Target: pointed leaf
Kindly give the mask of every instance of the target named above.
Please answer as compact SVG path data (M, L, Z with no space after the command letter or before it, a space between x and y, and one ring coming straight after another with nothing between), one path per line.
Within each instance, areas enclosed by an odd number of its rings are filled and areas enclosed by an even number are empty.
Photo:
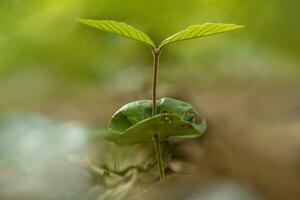
M155 47L155 45L151 38L143 32L135 28L134 27L123 22L119 22L110 20L101 20L83 19L78 19L79 22L86 25L103 31L108 32L114 33L119 35L125 37L139 41L143 42L151 46L151 47Z
M186 29L179 32L169 37L162 42L159 46L161 48L169 44L180 41L191 39L208 36L233 30L239 29L244 27L244 26L232 24L212 23L204 23L206 24L198 25L194 25L190 26Z

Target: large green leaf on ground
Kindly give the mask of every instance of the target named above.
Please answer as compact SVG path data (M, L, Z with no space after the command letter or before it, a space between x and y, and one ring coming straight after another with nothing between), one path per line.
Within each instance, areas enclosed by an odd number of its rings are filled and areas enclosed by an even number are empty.
M103 31L108 32L114 33L119 35L125 37L139 41L143 42L152 47L156 47L154 43L148 35L141 31L135 28L134 27L123 22L119 22L110 20L103 20L83 19L78 19L79 22L86 25Z
M109 124L110 133L106 134L105 138L108 140L120 145L131 145L139 143L145 143L151 141L155 134L159 134L161 142L162 141L171 136L192 137L196 137L202 135L206 129L206 123L195 124L194 122L197 114L196 110L188 103L170 98L163 98L157 101L157 110L158 114L152 117L152 100L141 100L130 103L124 106L114 114Z
M160 114L142 121L136 124L122 132L117 133L113 132L108 133L105 137L106 140L111 141L119 145L132 145L140 143L145 143L150 142L155 134L158 134L161 141L162 141L172 136L187 137L196 137L200 136L205 133L206 127L206 123L204 122L200 124L196 124L192 123L182 120L179 116L172 114Z
M120 108L113 116L109 124L109 128L114 131L118 132L123 131L141 121L152 117L152 100L138 100L140 101L135 101L127 104ZM178 100L170 98L164 98L157 100L157 114L169 113L174 114L182 118L187 121L192 122L196 116L197 112L191 104Z
M186 29L179 32L169 37L162 42L159 46L161 48L169 44L180 41L191 39L208 36L229 31L239 29L244 27L240 25L231 24L213 23L204 23L206 24L198 25L194 25L190 26Z

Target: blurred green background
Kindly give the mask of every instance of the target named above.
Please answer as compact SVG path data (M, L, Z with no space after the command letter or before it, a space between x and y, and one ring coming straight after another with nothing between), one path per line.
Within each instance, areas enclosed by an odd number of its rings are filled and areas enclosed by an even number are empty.
M184 85L191 88L197 85L213 84L219 82L233 82L240 81L246 84L250 82L267 81L274 83L281 81L298 81L299 77L300 28L297 24L300 17L299 11L300 1L290 0L260 0L256 1L228 0L221 1L211 0L172 1L106 0L0 0L0 7L0 109L5 112L18 111L29 111L43 108L45 104L57 103L63 98L75 98L94 88L94 92L101 96L101 87L110 85L112 92L116 86L124 90L137 89L137 87L150 88L151 74L151 53L143 44L105 33L81 25L76 22L75 18L112 19L127 22L146 32L158 42L170 35L192 24L199 24L207 22L220 22L242 24L247 27L243 30L216 36L181 43L171 46L164 51L161 60L160 83Z

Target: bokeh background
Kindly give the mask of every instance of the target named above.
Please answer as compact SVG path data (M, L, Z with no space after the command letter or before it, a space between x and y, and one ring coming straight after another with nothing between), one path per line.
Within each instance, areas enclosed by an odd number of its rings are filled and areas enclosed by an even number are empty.
M300 198L300 96L299 88L300 80L300 39L299 13L300 1L292 0L258 0L254 1L236 0L180 0L174 1L102 0L0 0L0 112L1 116L0 129L0 199L17 199L21 196L25 199L51 199L55 193L57 199L80 199L72 191L85 191L97 184L87 183L81 175L82 171L65 161L66 155L87 146L85 137L86 127L105 127L112 113L122 105L134 100L151 98L151 74L152 56L150 50L141 43L98 31L77 23L75 18L111 19L126 22L144 31L154 39L156 43L191 24L199 24L207 22L218 22L242 24L247 28L233 32L175 44L165 49L161 57L158 93L159 97L168 96L191 102L208 121L210 126L208 134L198 140L179 142L175 154L178 161L189 160L182 165L197 175L171 182L189 193L172 197L158 196L163 199L268 199L275 200ZM199 181L199 186L212 186L206 191L193 193L197 188L187 190L186 185ZM54 177L51 184L47 181L49 177ZM169 189L166 185L165 194L170 194ZM111 199L124 198L120 195ZM74 186L68 186L75 182L79 183ZM96 154L91 149L88 154ZM98 193L93 191L93 199ZM98 197L104 199L109 197Z

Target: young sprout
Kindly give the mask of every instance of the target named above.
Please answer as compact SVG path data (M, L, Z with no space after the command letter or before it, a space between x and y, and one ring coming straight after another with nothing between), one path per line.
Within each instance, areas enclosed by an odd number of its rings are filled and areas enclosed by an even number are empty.
M162 49L170 44L181 41L208 36L238 29L244 26L232 24L212 23L207 23L200 25L193 25L165 39L157 46L148 35L132 26L125 23L109 20L78 19L79 22L86 25L103 31L117 34L121 36L140 41L147 45L151 48L153 56L152 95L152 100L141 100L129 103L121 108L113 115L109 125L109 131L104 138L119 145L131 145L153 141L155 147L158 167L161 179L165 178L165 165L163 157L163 152L162 143L172 136L183 137L198 137L204 134L207 128L205 120L198 124L194 123L197 112L189 103L170 98L164 98L157 100L157 91L156 93L159 58Z

